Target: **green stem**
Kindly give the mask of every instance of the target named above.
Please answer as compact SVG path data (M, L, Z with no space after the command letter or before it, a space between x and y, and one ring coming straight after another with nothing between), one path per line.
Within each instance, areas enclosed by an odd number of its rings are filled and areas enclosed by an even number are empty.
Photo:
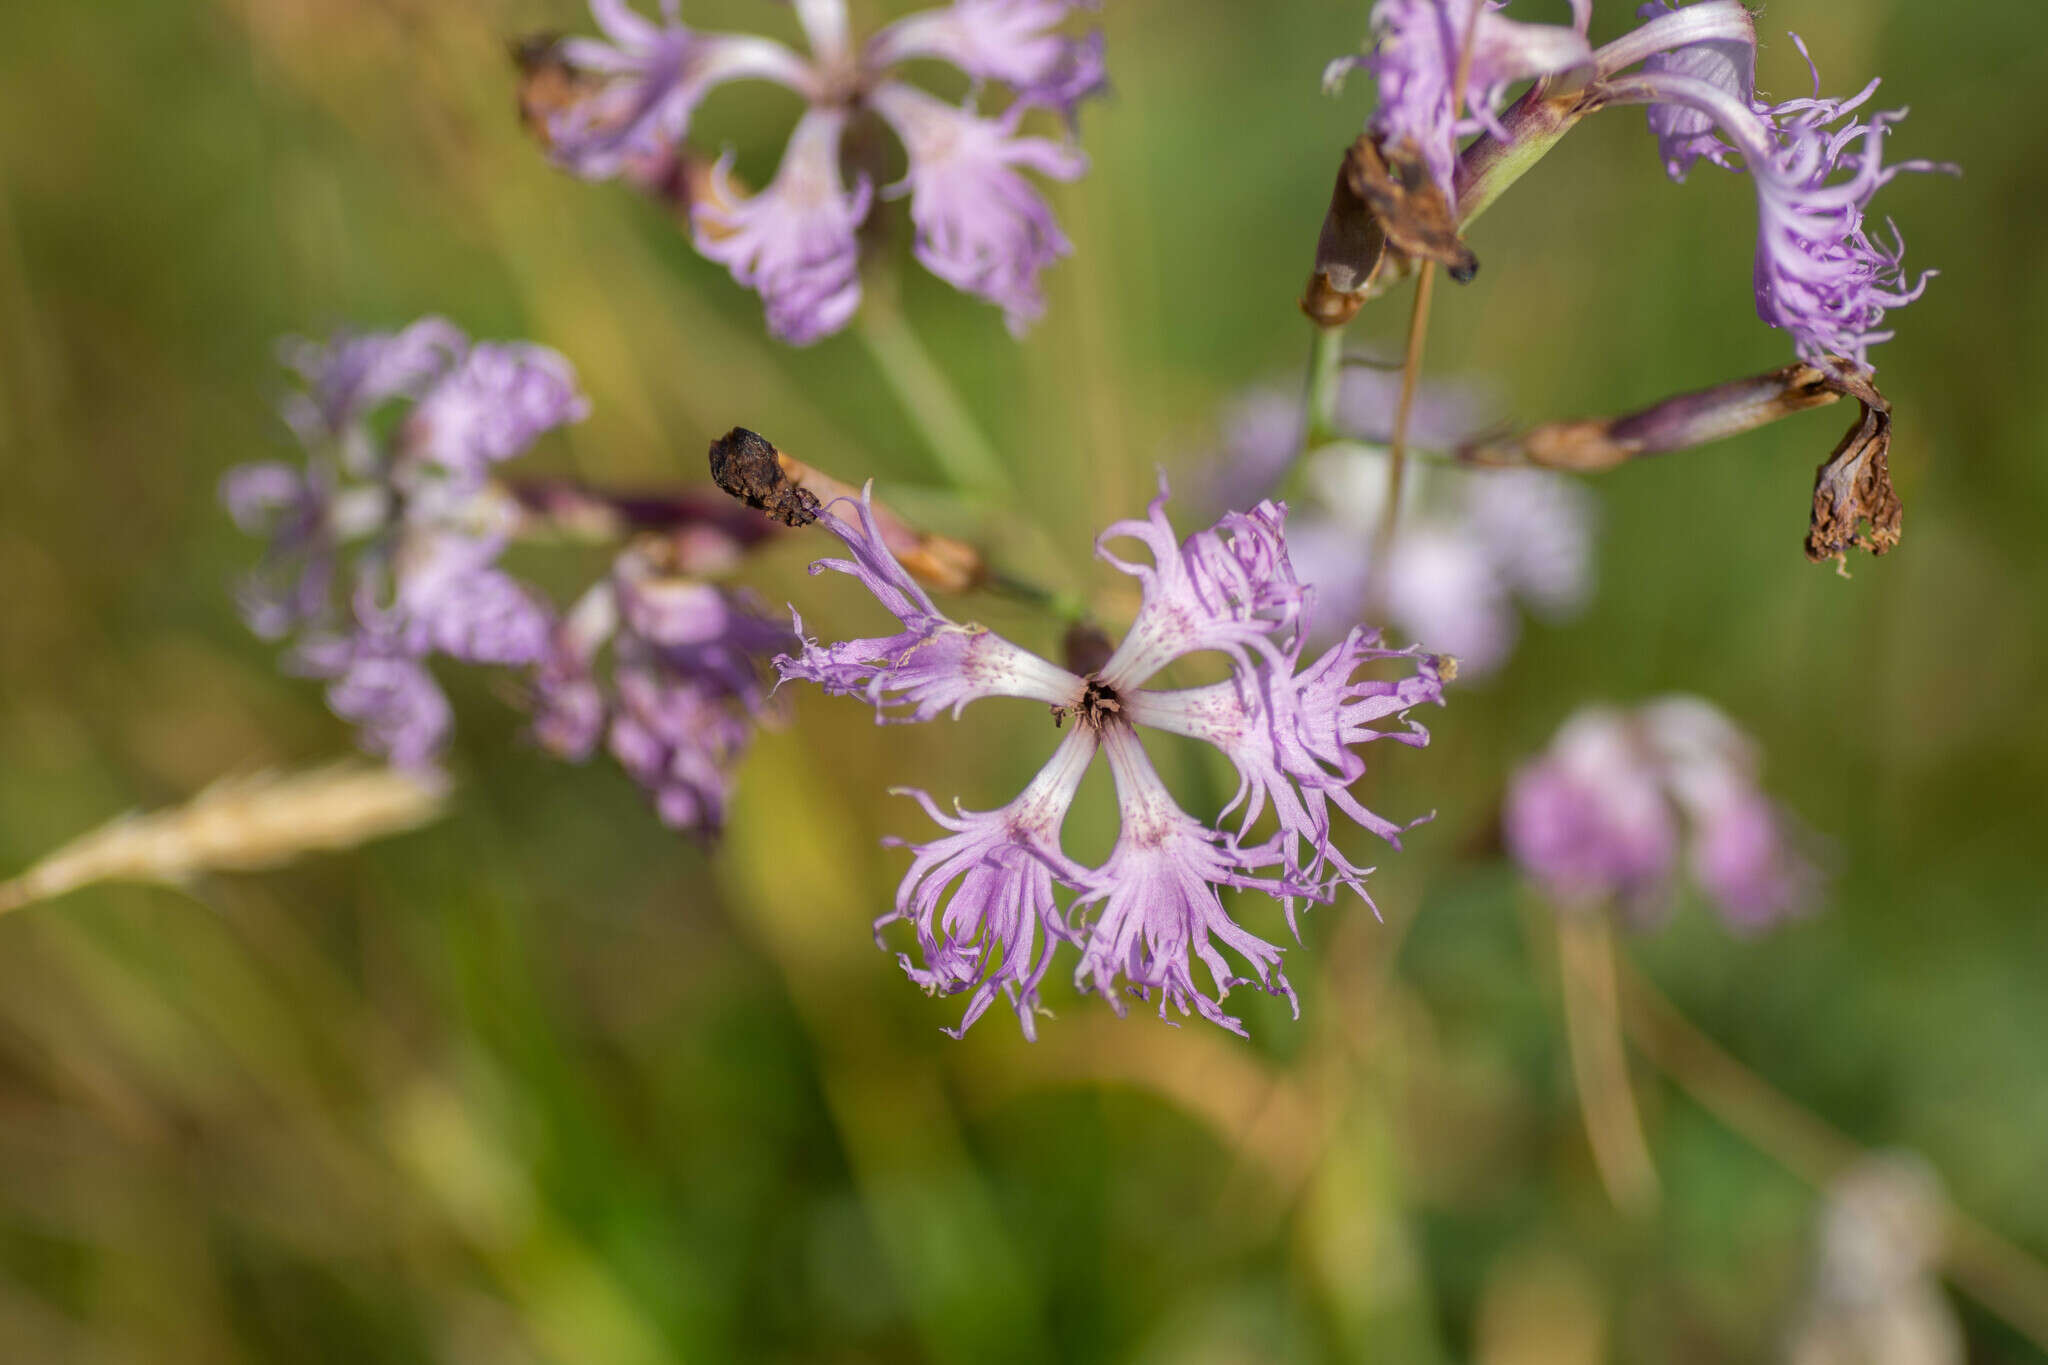
M1314 332L1304 403L1303 444L1296 458L1300 458L1340 438L1335 421L1335 414L1342 374L1344 333L1343 327L1317 327Z
M1089 614L1087 604L1072 594L1047 588L1039 584L1015 577L999 570L989 570L980 586L987 592L1045 612L1070 625L1085 618Z
M1000 456L901 313L886 303L872 299L859 311L853 330L869 351L887 383L914 422L948 480L959 491L985 497L1002 497L1015 490Z
M1512 136L1506 143L1486 134L1466 148L1460 158L1456 178L1459 229L1467 227L1554 148L1588 110L1587 102L1577 97L1542 100L1525 97L1502 116L1502 125Z

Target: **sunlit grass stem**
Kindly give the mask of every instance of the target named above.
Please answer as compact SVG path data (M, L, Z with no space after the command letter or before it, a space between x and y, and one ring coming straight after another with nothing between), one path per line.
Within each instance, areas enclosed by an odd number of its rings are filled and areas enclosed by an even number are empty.
M937 461L946 479L960 492L986 498L1007 497L1016 491L1002 458L894 302L871 298L858 314L852 330L862 342Z

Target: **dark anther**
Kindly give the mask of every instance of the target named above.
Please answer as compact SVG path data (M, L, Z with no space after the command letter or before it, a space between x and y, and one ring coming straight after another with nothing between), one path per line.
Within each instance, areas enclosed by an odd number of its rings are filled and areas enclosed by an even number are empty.
M1091 677L1086 683L1078 709L1084 722L1099 729L1121 713L1121 703L1116 691L1098 677Z
M781 466L776 448L758 433L737 426L709 447L710 475L723 491L791 528L808 525L817 519L821 505L816 495L791 481Z

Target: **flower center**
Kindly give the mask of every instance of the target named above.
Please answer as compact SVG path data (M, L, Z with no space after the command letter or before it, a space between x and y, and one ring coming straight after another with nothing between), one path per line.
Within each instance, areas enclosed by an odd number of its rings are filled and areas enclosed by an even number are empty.
M1091 675L1085 682L1080 700L1072 705L1058 705L1050 708L1056 726L1062 726L1070 715L1076 716L1081 724L1098 731L1103 730L1120 717L1123 708L1116 690L1099 677Z
M1099 730L1121 715L1122 707L1117 692L1098 677L1091 677L1086 682L1081 700L1077 708L1081 722Z

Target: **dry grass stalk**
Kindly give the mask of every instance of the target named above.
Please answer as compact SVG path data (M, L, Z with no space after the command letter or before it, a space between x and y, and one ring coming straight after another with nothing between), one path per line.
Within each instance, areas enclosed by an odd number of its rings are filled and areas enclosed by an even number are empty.
M217 782L183 805L149 813L129 813L68 843L0 887L0 913L101 882L136 881L180 885L205 872L259 870L280 866L308 853L345 849L426 824L442 814L448 784L443 777L341 762L293 774L261 773Z

